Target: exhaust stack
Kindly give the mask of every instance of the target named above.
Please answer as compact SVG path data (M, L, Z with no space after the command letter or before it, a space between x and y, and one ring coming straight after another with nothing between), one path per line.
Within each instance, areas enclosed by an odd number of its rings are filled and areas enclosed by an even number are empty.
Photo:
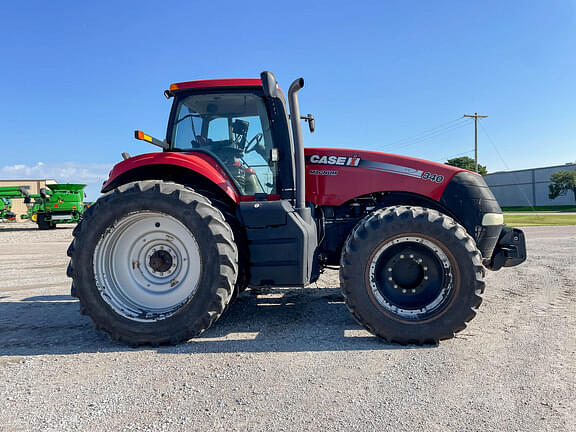
M288 95L290 111L290 116L294 146L295 166L295 185L296 191L295 208L306 221L310 217L310 213L302 210L306 209L305 202L305 164L304 149L300 119L300 115L297 92L304 87L304 78L299 78L294 81L289 88ZM304 216L306 212L308 215Z

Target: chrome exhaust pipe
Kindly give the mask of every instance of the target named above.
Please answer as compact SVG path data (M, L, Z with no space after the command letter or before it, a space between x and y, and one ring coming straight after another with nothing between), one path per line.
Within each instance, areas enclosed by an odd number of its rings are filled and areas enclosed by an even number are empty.
M304 87L304 78L297 78L290 86L288 94L292 132L294 145L295 169L295 187L296 191L295 202L295 208L297 211L306 208L305 203L305 162L304 149L300 119L300 113L297 93Z

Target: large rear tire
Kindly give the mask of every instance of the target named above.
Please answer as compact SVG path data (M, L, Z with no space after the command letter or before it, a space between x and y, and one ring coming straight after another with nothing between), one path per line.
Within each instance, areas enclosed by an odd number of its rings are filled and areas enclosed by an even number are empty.
M113 338L133 345L177 343L198 335L211 326L225 309L230 299L238 271L238 257L232 231L221 212L211 205L209 200L185 186L159 181L143 181L125 184L104 195L88 209L74 231L74 239L68 251L71 260L67 274L73 278L73 292L80 298L81 310L92 318L97 328L105 331Z
M403 344L429 344L453 337L456 332L461 331L474 316L482 300L480 296L484 289L484 273L480 254L473 239L467 234L466 230L451 218L434 210L418 207L398 206L379 210L361 220L348 237L341 258L340 281L347 305L357 320L372 333L388 341Z
M238 295L247 289L250 277L249 270L249 255L248 242L245 231L241 225L237 217L234 213L234 209L210 191L200 190L198 192L210 200L211 204L218 209L222 213L233 232L234 236L234 241L238 250L238 273L233 293L230 304L234 302Z

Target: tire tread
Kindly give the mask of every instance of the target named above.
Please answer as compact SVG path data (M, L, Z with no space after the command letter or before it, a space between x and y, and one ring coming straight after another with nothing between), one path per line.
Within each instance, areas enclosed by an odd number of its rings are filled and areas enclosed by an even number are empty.
M231 297L238 270L238 253L232 229L220 211L211 204L210 200L188 187L174 183L157 180L148 180L124 184L104 194L85 212L82 220L73 231L74 238L67 251L70 260L67 275L72 278L72 293L80 296L81 306L81 313L89 315L92 319L97 330L103 330L114 340L126 343L133 346L148 345L176 344L199 335L211 326L225 310ZM75 269L88 263L76 262L80 259L78 251L85 247L91 224L101 211L105 210L111 199L118 199L118 194L128 199L136 194L141 194L153 196L158 194L181 202L197 213L207 227L211 230L218 254L218 262L220 269L220 274L212 300L208 303L208 307L201 316L182 327L173 329L173 333L169 335L160 335L148 334L143 336L139 333L126 334L125 330L120 330L112 323L98 321L94 304L83 301L82 289L78 273Z
M340 278L342 292L347 306L357 321L372 333L390 342L405 345L413 344L420 345L432 343L436 344L440 340L450 339L457 333L466 328L467 323L476 316L476 311L482 302L482 294L485 288L484 277L481 255L477 248L473 239L462 226L457 223L450 217L435 210L420 207L404 206L394 206L377 210L359 222L350 234L345 242L341 257ZM354 263L351 255L361 249L366 238L376 235L383 225L394 223L395 219L416 221L425 218L431 225L431 229L437 231L449 231L459 243L463 244L468 253L468 259L473 263L474 273L474 283L472 300L462 321L453 325L452 328L442 329L435 337L407 337L400 335L390 335L378 329L377 323L371 322L357 302L354 288L359 284L355 271L351 268Z

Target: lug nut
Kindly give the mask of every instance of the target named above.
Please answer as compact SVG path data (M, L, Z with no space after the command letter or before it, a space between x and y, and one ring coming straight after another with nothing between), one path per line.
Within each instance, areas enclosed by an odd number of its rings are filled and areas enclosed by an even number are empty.
M402 293L406 293L407 292L406 289L402 289Z
M424 279L427 280L428 280L428 276L424 276Z
M396 284L394 284L394 288L397 289L398 287L398 285Z
M392 272L393 269L390 267L388 268L388 272Z
M412 293L416 293L416 289L412 289Z
M409 255L410 258L414 258L414 255L412 254Z
M394 279L391 277L389 277L388 280L391 281Z
M424 271L427 271L428 269L427 265L426 267L425 265L423 268Z
M400 259L404 259L404 255L402 253L400 256Z

